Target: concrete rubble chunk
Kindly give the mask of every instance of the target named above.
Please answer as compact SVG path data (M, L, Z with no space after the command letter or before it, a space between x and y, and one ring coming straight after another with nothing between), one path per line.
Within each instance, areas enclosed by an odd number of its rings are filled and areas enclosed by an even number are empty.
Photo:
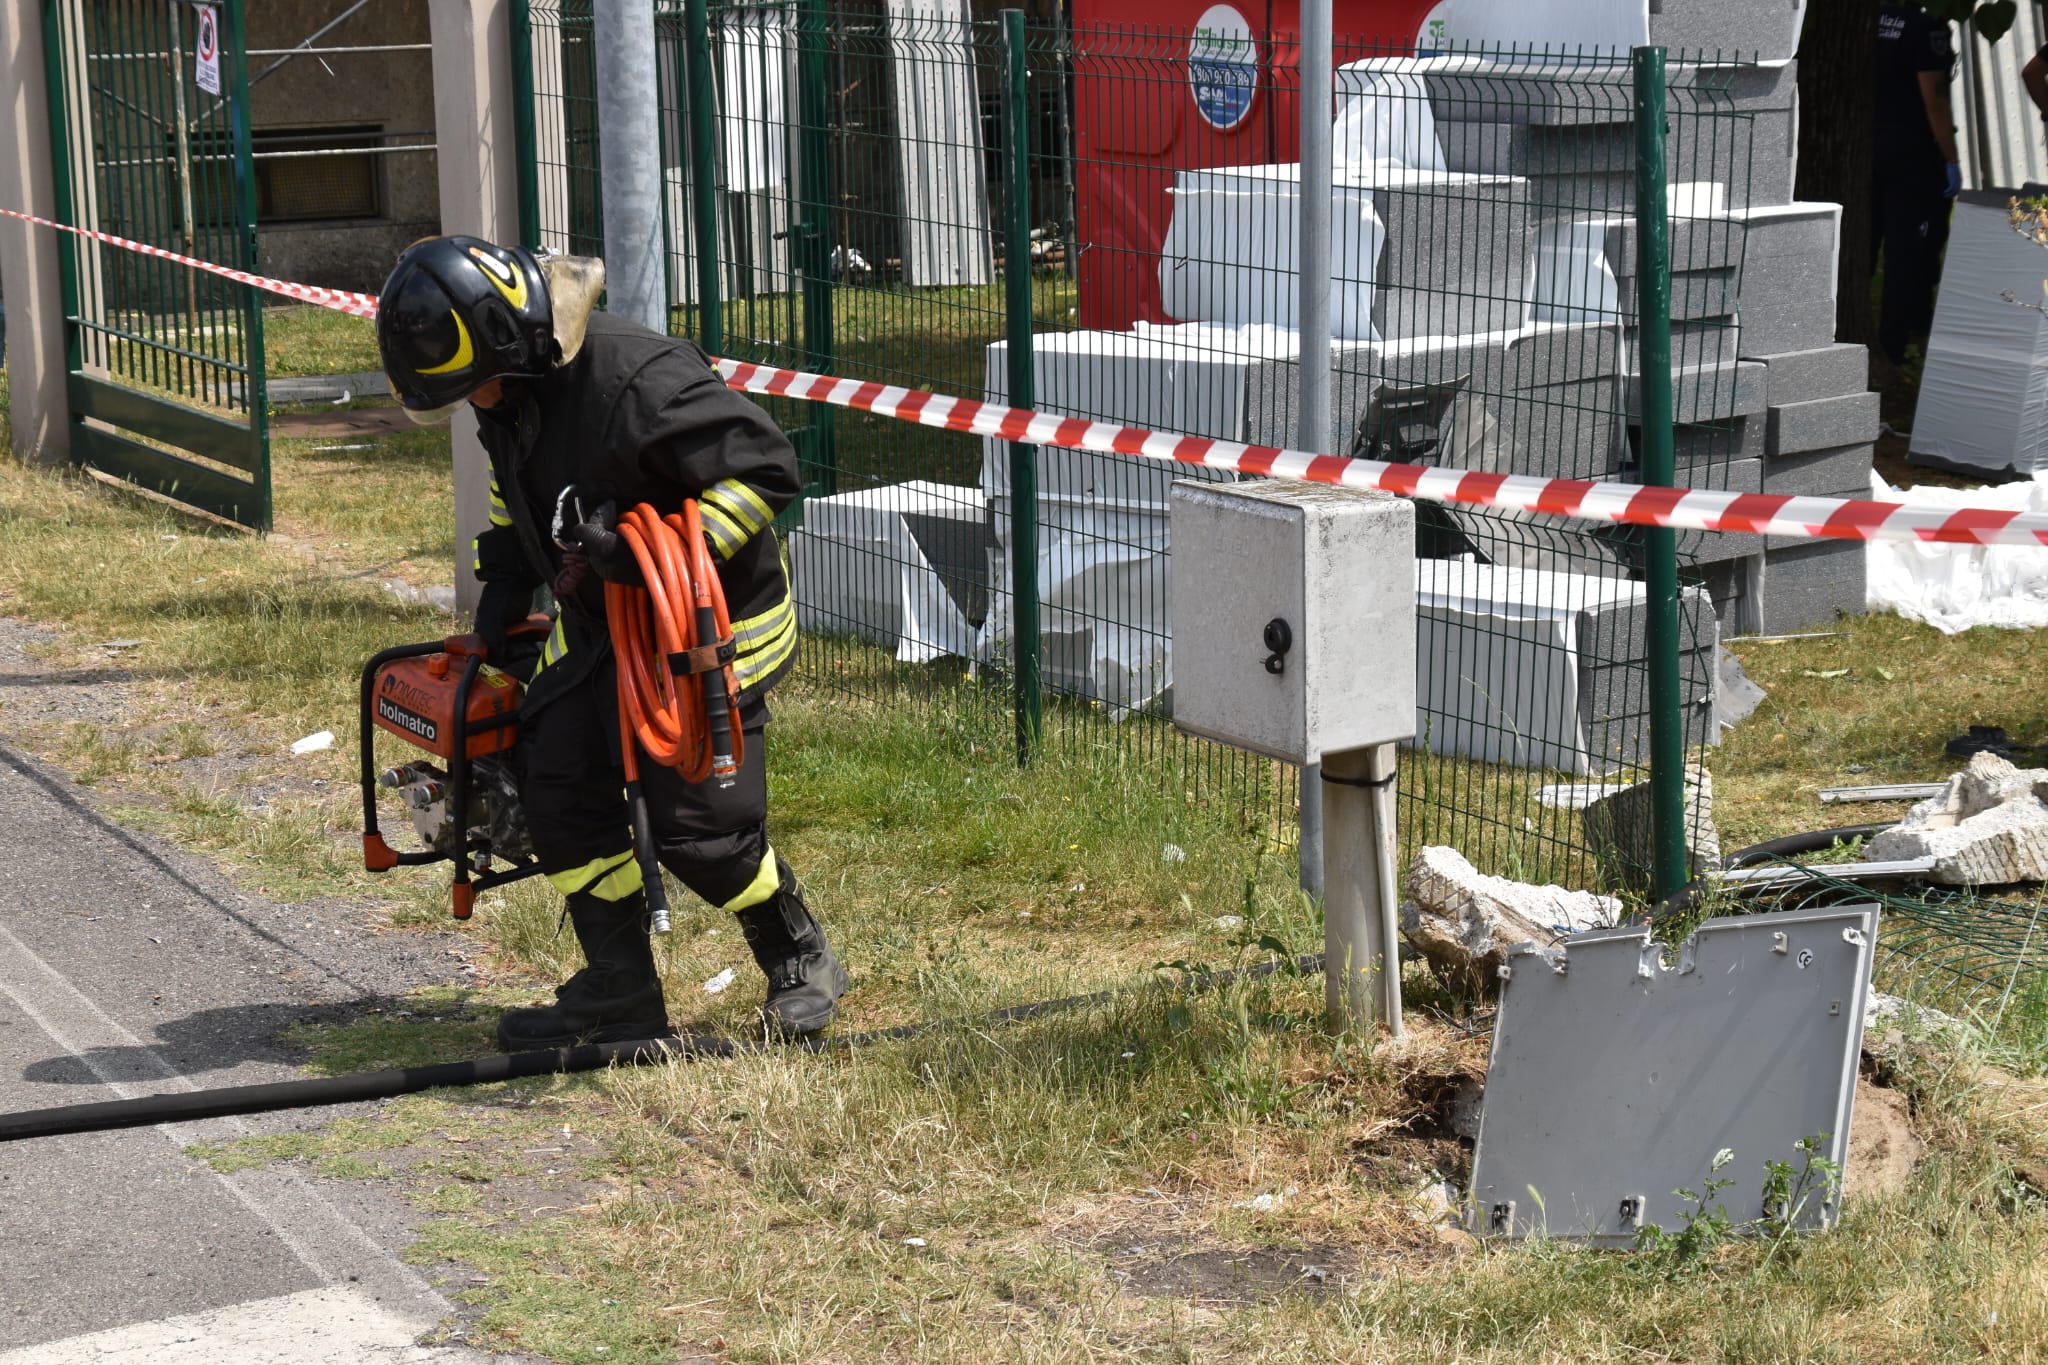
M1869 843L1868 856L1873 860L1937 859L1930 877L1937 882L1954 885L1995 885L2048 881L2048 769L2021 769L1997 755L1981 752L1972 756L1964 770L1952 776L1942 794L1915 805L1899 825L1878 835Z
M1966 1030L1959 1020L1945 1012L1892 995L1872 990L1865 1004L1865 1048L1869 1051L1873 1040L1881 1039L1887 1031L1893 1030L1919 1038L1931 1038L1946 1034L1953 1038L1965 1037Z
M1431 846L1419 850L1405 878L1401 917L1404 934L1448 984L1490 997L1498 988L1497 972L1510 948L1522 943L1548 944L1563 935L1615 925L1624 909L1616 898L1549 885L1537 886L1479 873L1464 856L1449 847Z

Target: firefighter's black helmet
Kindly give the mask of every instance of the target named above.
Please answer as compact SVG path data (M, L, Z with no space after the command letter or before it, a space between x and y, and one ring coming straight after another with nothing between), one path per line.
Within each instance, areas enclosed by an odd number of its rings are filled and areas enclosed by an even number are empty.
M443 236L418 241L403 252L379 295L377 338L384 371L396 396L409 410L428 411L458 403L494 378L543 375L558 359L548 283L537 259L523 247L504 247L468 236Z

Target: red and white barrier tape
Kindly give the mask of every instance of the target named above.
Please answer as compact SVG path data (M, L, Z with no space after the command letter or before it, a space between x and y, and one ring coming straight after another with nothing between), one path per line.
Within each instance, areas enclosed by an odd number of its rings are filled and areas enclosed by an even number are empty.
M101 231L77 227L15 210L0 208L0 215L74 234L206 272L269 292L337 311L372 319L378 310L376 296L351 291L331 289L288 282L208 262L163 248Z
M2042 547L2048 544L2048 514L1985 508L1947 508L1856 499L1770 495L1481 473L1333 456L1191 436L1178 436L1080 418L1065 417L894 386L721 359L714 364L729 387L743 392L820 402L926 426L1005 440L1152 459L1258 476L1275 476L1361 489L1378 489L1407 497L1619 524L1794 537ZM104 232L82 229L5 208L2 215L103 241L336 311L373 319L378 304L372 295L292 283L228 268Z
M1983 508L1942 508L1854 499L1785 496L1640 486L1606 481L1547 479L1345 458L1192 436L1174 436L1111 423L1064 417L896 387L719 359L715 364L730 387L746 392L818 401L933 427L1014 441L1154 459L1260 476L1276 476L1439 501L1622 524L1809 538L2039 546L2048 545L2048 515Z

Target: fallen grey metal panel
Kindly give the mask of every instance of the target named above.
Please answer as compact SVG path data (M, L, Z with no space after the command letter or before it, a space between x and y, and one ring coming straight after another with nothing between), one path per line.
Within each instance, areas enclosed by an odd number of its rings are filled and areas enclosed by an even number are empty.
M988 200L980 141L980 112L974 78L975 65L966 0L889 0L888 11L902 211L903 282L912 286L979 286L992 280Z
M1572 936L1553 949L1524 944L1509 953L1483 1103L1467 1217L1473 1232L1628 1245L1645 1222L1673 1231L1683 1223L1678 1187L1702 1188L1720 1150L1733 1153L1718 1177L1734 1182L1711 1199L1741 1225L1764 1217L1766 1162L1801 1164L1797 1143L1825 1133L1818 1154L1839 1165L1845 1160L1877 916L1875 905L1708 919L1678 950L1671 966L1641 925ZM1817 1194L1795 1218L1800 1227L1831 1226L1838 1204Z
M1822 804L1892 801L1919 801L1944 794L1947 783L1908 783L1822 789L1818 797Z
M1876 878L1898 878L1924 875L1933 871L1940 860L1931 856L1914 859L1828 864L1825 869L1829 876L1850 881L1859 881ZM1750 884L1783 881L1803 881L1810 875L1804 867L1771 865L1720 870L1710 873L1711 878L1718 881Z

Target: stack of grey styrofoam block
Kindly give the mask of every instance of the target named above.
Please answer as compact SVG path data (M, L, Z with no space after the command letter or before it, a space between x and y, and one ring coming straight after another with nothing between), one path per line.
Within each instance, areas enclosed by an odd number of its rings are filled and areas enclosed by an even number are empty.
M1878 421L1878 395L1866 391L1867 361L1863 347L1833 342L1840 209L1835 205L1797 203L1732 212L1728 217L1739 228L1740 266L1733 316L1724 320L1715 361L1754 375L1759 384L1734 383L1734 402L1721 402L1718 385L1709 394L1678 369L1674 445L1677 481L1690 486L1789 496L1867 496ZM1838 612L1861 611L1865 588L1863 550L1856 543L1732 534L1683 533L1680 551L1701 569L1716 598L1725 633L1779 633L1827 623ZM1674 321L1674 363L1708 358L1683 352L1694 340ZM1674 284L1684 263L1674 261Z
M1876 396L1866 392L1864 350L1833 341L1841 209L1794 200L1798 118L1796 50L1802 8L1794 0L1667 0L1651 18L1652 39L1672 52L1665 148L1671 195L1671 352L1676 479L1685 486L1774 494L1865 495L1877 425ZM1630 430L1615 475L1641 478L1633 114L1627 73L1594 64L1525 65L1508 80L1506 68L1474 61L1427 74L1432 112L1448 169L1527 178L1530 220L1552 241L1597 241L1612 292L1569 290L1622 322L1622 403ZM1726 534L1680 533L1680 552L1703 573L1724 633L1798 630L1862 608L1863 556L1854 543Z
M1476 62L1455 70L1429 73L1426 79L1438 137L1449 170L1525 176L1530 182L1532 211L1542 218L1631 213L1636 205L1632 89L1627 70L1609 64L1510 67ZM1666 178L1673 184L1718 185L1726 203L1739 207L1792 202L1798 119L1796 62L1740 66L1732 57L1691 63L1677 53L1667 92Z

